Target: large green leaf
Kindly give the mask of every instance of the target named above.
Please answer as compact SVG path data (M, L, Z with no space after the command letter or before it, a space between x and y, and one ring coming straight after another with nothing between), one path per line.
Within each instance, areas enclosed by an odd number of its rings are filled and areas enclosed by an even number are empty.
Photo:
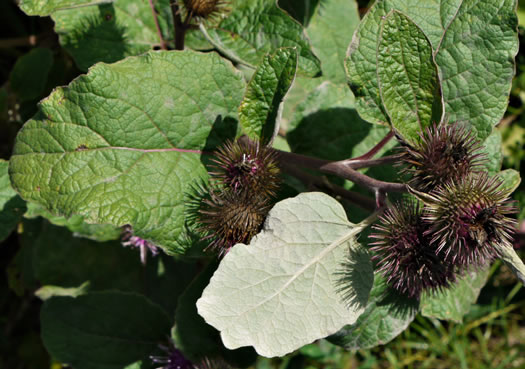
M516 252L513 248L509 247L501 247L502 254L501 259L512 271L521 282L521 283L525 285L525 265Z
M517 31L517 19L515 14L516 0L435 0L422 2L415 0L383 0L377 2L369 11L361 23L348 50L348 56L345 63L350 84L357 98L357 109L363 118L376 123L384 123L388 121L380 97L377 78L377 59L376 55L381 21L391 10L401 11L420 27L430 41L432 45L441 83L446 115L450 121L470 121L480 138L486 138L502 116L506 108L514 69L513 59L518 49Z
M147 1L125 0L116 0L112 3L58 11L53 13L52 17L55 22L55 30L59 36L61 45L73 56L78 67L83 70L87 70L90 66L100 61L110 63L120 60L128 56L141 54L160 44L151 10ZM165 39L169 39L169 29L166 17L158 16L159 24Z
M0 242L4 240L9 235L21 218L26 209L26 204L14 190L11 186L8 174L8 162L0 159Z
M105 3L111 2L113 0L44 0L46 1L38 0L19 0L18 4L20 7L26 14L31 15L47 16L48 15L59 10L72 8L76 8Z
M226 255L197 303L198 312L210 324L219 330L226 348L234 348L250 345L262 356L281 356L315 340L334 333L346 324L352 324L364 310L373 281L372 266L368 255L354 238L367 224L354 225L348 221L344 209L336 200L322 193L303 193L294 198L281 201L270 211L262 232L254 238L249 246L238 244ZM349 248L353 257L354 268L345 282L345 292L352 296L352 301L345 303L337 291L337 276L334 274Z
M266 144L272 141L279 129L279 125L282 102L295 77L297 65L297 50L290 48L281 48L272 54L266 55L261 64L257 69L247 87L246 94L239 108L239 120L244 130L251 138L259 140Z
M364 312L357 320L354 324L346 326L334 335L329 337L329 341L335 344L342 346L348 350L365 349L384 344L390 341L407 328L414 318L418 311L418 305L416 301L409 299L389 288L384 279L376 273L373 287L370 294L370 299Z
M464 315L468 313L471 307L476 301L481 289L485 285L489 272L490 267L479 270L472 270L466 273L451 287L435 293L427 293L422 295L420 304L421 308L421 312L423 316L455 321L461 323Z
M315 12L306 30L308 36L311 42L312 48L321 61L321 68L323 72L323 78L338 83L345 83L346 79L344 69L344 61L347 48L349 43L351 42L352 36L360 21L356 2L353 0L324 0L319 3Z
M203 54L190 51L174 52L151 52L143 56L130 58L112 65L99 64L64 88L58 88L40 105L38 114L24 126L18 135L10 165L10 173L13 184L23 197L42 204L50 211L70 217L75 214L82 215L86 222L119 226L130 224L138 236L151 241L171 253L182 252L188 237L184 210L194 181L206 177L206 170L201 161L201 149L209 150L228 137L235 137L237 128L236 115L244 90L244 83L240 74L234 71L232 65L214 53Z
M435 121L441 121L441 99L436 66L433 61L431 45L421 29L403 14L393 10L382 19L377 48L377 71L379 92L383 106L391 124L400 135L410 142L418 142L418 133Z
M270 53L275 49L281 47L296 47L299 55L298 64L298 73L313 76L317 75L321 72L319 60L312 52L307 38L301 25L278 7L275 0L235 0L231 2L232 13L217 25L210 25L201 27L207 38L216 48L232 59L253 67L259 65L265 54Z
M138 360L147 358L166 337L170 333L171 321L162 309L141 295L113 291L111 292L97 292L81 295L75 298L69 297L54 297L46 301L42 307L41 314L42 337L44 344L51 355L58 360L68 364L77 369L119 369Z

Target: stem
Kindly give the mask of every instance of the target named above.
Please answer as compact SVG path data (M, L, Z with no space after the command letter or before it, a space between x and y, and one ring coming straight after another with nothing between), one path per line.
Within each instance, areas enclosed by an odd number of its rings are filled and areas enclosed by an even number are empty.
M284 171L300 180L308 186L310 185L322 191L334 194L343 198L367 211L372 211L376 208L374 200L355 192L347 190L339 186L333 184L320 177L309 174L299 169L295 165L284 162L280 162L280 166Z
M374 192L376 200L376 205L378 208L383 206L385 202L387 192L408 192L408 188L405 184L380 181L359 172L355 169L395 162L399 159L399 155L393 155L378 159L353 161L353 160L334 161L329 161L298 154L275 150L279 152L279 160L281 165L297 165L316 170L329 174L334 174L345 179L347 179Z
M387 164L399 162L400 155L391 155L376 159L348 159L334 162L329 160L321 159L299 154L289 152L285 152L277 149L273 149L279 153L280 157L295 164L312 169L320 170L321 166L331 163L337 163L340 165L355 169L367 168Z
M0 48L8 48L22 46L36 46L39 38L41 36L35 35L29 35L29 36L14 38L0 39Z
M170 6L172 13L174 22L175 42L175 50L184 50L184 43L186 28L181 18L178 5L176 0L170 0Z
M385 156L377 159L363 159L365 160L357 159L349 159L338 162L348 167L355 169L367 168L375 166L378 166L386 164L392 164L398 162L401 156L401 155L398 154L394 155Z
M330 174L334 174L351 181L357 184L370 189L375 192L379 191L386 192L408 192L408 189L406 185L402 183L396 183L380 181L363 174L348 166L343 165L339 162L331 162L320 167L319 171Z
M167 46L165 41L162 35L158 20L157 13L155 9L155 7L153 3L153 0L148 0L153 16L154 21L158 37L159 37L160 41L160 45L162 50L167 50Z
M386 136L371 149L366 153L360 156L355 158L349 159L349 161L354 160L366 160L371 158L389 142L394 136L394 132L391 130Z

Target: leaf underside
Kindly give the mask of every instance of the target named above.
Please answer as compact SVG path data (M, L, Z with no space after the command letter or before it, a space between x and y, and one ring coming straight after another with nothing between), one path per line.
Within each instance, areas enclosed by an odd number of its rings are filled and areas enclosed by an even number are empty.
M373 282L372 266L368 254L357 262L352 279L345 282L345 293L352 293L354 297L353 304L347 305L337 291L337 276L333 273L339 266L349 248L356 255L366 253L353 237L362 229L348 222L344 209L336 200L322 193L303 193L294 198L281 201L270 211L263 230L249 245L238 244L225 256L197 304L198 312L210 324L220 331L225 346L230 349L250 345L262 356L281 356L315 340L334 333L346 324L352 324L363 311Z

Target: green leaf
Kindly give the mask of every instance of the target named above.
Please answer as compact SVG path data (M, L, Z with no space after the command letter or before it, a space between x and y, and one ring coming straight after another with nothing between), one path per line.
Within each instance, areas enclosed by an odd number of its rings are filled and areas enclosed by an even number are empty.
M503 185L502 186L507 193L510 194L516 190L519 186L521 182L521 178L519 172L513 169L507 169L502 171L501 171L497 174L501 179L503 181Z
M102 242L106 241L115 240L119 238L121 234L121 229L112 225L102 224L90 224L86 223L81 215L74 215L69 218L53 215L41 205L36 203L31 202L27 204L27 210L24 216L29 219L30 219L40 216L45 218L53 224L55 225L67 227L75 236L88 238L93 240Z
M367 223L355 225L348 221L344 209L336 200L322 193L303 193L294 198L281 201L270 211L262 232L254 238L249 246L238 244L226 255L197 303L198 312L210 324L219 330L224 344L229 349L250 345L262 356L281 356L315 340L334 333L346 324L352 324L363 311L373 282L373 273L369 257L357 264L352 277L345 282L345 291L353 295L353 303L346 305L336 290L337 276L333 273L349 249L355 252L364 250L354 239Z
M20 101L26 101L36 99L40 97L44 91L45 86L49 72L53 63L53 54L51 50L47 48L35 48L18 59L10 74L9 81L11 90L18 95Z
M421 308L421 312L423 316L447 320L451 320L456 322L461 323L464 315L468 313L471 307L476 301L481 289L485 285L489 272L489 268L485 268L477 271L473 270L468 272L463 276L459 278L457 282L451 287L436 293L427 293L422 295L420 304Z
M357 320L354 324L343 327L339 332L329 337L329 341L343 347L348 350L366 349L387 343L404 331L413 320L418 311L418 305L416 301L409 299L389 288L384 279L377 273L374 279L374 285L371 291L369 301L364 312Z
M388 119L382 107L377 81L376 54L381 19L392 10L401 11L420 27L431 42L439 74L445 106L445 114L451 122L460 121L470 121L477 132L479 138L484 139L490 134L494 125L498 123L506 109L514 68L514 58L518 48L516 27L515 0L474 1L470 0L438 0L431 2L425 2L410 0L386 0L376 2L363 19L348 51L348 55L345 63L350 84L357 98L357 109L364 119L377 123L386 123Z
M55 30L59 37L60 43L73 57L78 67L84 71L97 62L113 63L129 56L141 54L160 44L150 6L147 1L125 0L117 0L112 3L53 12L52 17L55 23ZM167 21L162 12L158 18L164 39L169 39Z
M145 267L140 263L140 250L128 247L124 247L118 242L95 242L82 238L75 237L63 227L57 227L44 222L39 230L31 235L31 243L25 242L24 248L32 250L31 261L33 271L40 285L48 286L52 292L60 288L65 291L73 289L89 281L89 291L112 290L140 292L163 307L170 313L175 311L178 298L195 274L195 268L193 264L176 261L171 257L161 254L154 257L149 253ZM118 267L118 273L114 272Z
M118 227L128 224L132 226L136 235L162 247L169 253L182 253L187 244L188 234L185 217L187 204L194 182L207 176L206 168L201 161L201 149L211 150L227 137L235 137L237 129L236 115L244 90L244 83L240 74L234 71L232 65L214 53L204 54L190 51L152 52L140 57L133 57L111 65L99 64L64 88L57 88L39 107L39 112L22 129L18 135L10 165L11 177L14 186L26 199L42 204L52 213L69 217L79 213L87 223L108 224Z
M281 48L272 54L266 55L261 64L257 69L247 87L245 96L239 108L239 120L244 130L251 139L259 140L265 144L270 143L276 135L279 128L279 124L282 106L282 102L294 79L297 66L297 50L290 48Z
M88 281L77 287L63 288L65 287L47 285L42 287L35 291L35 295L39 298L44 301L50 299L51 297L62 296L78 297L79 296L88 293L90 284Z
M509 247L501 247L502 254L501 259L511 270L516 276L521 283L525 285L525 265L516 252L513 248Z
M107 3L114 0L44 0L46 1L38 0L19 0L18 3L19 6L26 14L31 15L47 16L54 12L64 9L85 7L86 6Z
M437 70L433 60L431 45L422 30L403 14L392 10L381 22L381 29L377 47L377 64L378 88L383 106L391 124L399 134L411 143L417 142L419 138L418 133L435 121L441 121L441 99L439 89Z
M0 242L7 238L16 225L21 219L26 207L25 203L12 188L9 180L8 171L9 162L0 159Z
M388 128L367 123L361 119L355 109L354 98L346 85L337 85L330 82L325 82L307 96L302 103L298 105L289 125L290 130L287 134L287 139L293 152L317 157L329 160L341 160L361 155L365 153L384 137L389 132ZM380 151L379 155L383 154L392 144Z
M45 221L37 234L33 236L32 251L32 264L35 275L41 285L48 285L65 288L77 287L87 281L90 281L90 290L96 290L115 289L127 291L141 290L143 285L141 267L138 252L129 248L124 248L119 242L104 243L96 242L81 238L74 237L66 228L50 225ZM118 265L119 272L115 274L115 269Z
M187 287L183 294L180 296L178 305L175 316L175 326L172 331L176 345L184 354L190 358L196 358L200 356L216 356L219 352L220 341L219 334L216 329L207 324L197 311L196 303L202 294L202 292L209 282L218 265L217 263L211 262Z
M319 4L306 30L306 32L310 40L313 50L321 61L321 67L323 74L323 78L338 83L346 83L346 78L344 68L344 61L347 48L352 39L352 36L360 21L357 5L354 0L323 0Z
M231 5L232 13L217 25L201 26L201 30L205 33L206 38L219 50L231 59L253 67L260 64L265 55L280 47L296 47L299 55L298 64L298 73L309 76L314 76L321 73L320 62L310 49L309 43L302 26L279 8L274 0L234 0Z
M58 360L69 364L76 369L119 369L138 360L146 358L169 333L171 324L170 320L162 309L141 295L113 291L90 293L73 298L69 297L53 297L45 302L41 311L42 338L45 346L51 355Z
M478 137L482 139L490 135L494 126L499 122L507 108L510 90L515 68L514 58L518 51L516 0L496 0L492 1L463 1L451 18L445 23L446 29L435 52L435 60L440 68L440 75L447 116L450 121L470 121L477 131Z

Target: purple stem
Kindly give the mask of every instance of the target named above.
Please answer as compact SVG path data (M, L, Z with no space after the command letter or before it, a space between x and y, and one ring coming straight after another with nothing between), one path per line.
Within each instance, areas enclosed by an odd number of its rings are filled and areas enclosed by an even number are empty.
M332 184L320 177L309 174L299 169L295 165L281 161L280 166L284 171L297 178L307 185L311 185L320 190L337 195L353 203L366 210L375 210L376 205L374 200L355 192L347 190L339 186Z
M387 135L370 150L366 153L360 156L355 158L349 159L349 161L354 160L365 160L370 159L390 141L394 136L394 132L391 130Z
M175 50L184 50L184 43L185 39L186 27L182 20L180 15L179 6L176 0L170 0L170 6L172 13L174 22L175 40Z
M399 155L393 155L377 159L368 160L364 159L357 160L329 161L298 154L279 151L279 158L281 165L285 165L288 170L298 165L304 167L320 171L324 173L336 175L349 180L374 192L376 199L376 206L379 207L383 206L385 201L385 193L390 192L408 192L408 188L405 184L380 181L359 172L355 169L390 163L393 163L399 160Z

